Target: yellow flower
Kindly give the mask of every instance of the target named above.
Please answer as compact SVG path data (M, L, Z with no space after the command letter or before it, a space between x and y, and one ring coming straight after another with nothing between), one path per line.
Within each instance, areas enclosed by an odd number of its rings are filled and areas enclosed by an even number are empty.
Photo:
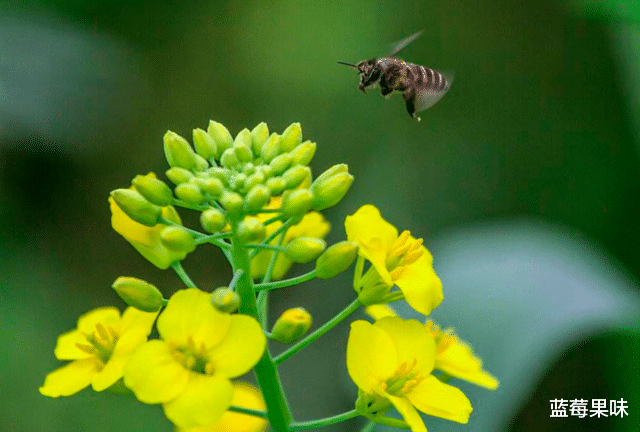
M168 250L160 241L160 235L168 225L158 224L153 227L146 226L134 221L122 211L110 196L109 200L112 216L111 221L113 229L121 235L145 258L160 269L166 269L174 262L182 260L186 257L187 252ZM181 225L182 223L179 216L173 206L167 206L162 208L162 217L170 221ZM155 174L149 173L146 177L156 178Z
M220 420L212 425L196 427L183 430L180 432L261 432L265 430L266 426L266 419L255 416L230 411L226 411L222 416ZM233 383L233 392L232 405L245 408L264 411L266 407L261 395L259 391L254 387L248 384L242 383Z
M77 329L59 335L54 353L58 360L73 360L72 362L48 374L39 390L44 396L55 397L72 395L85 388L90 384L95 391L103 391L118 381L123 376L123 369L133 350L147 340L157 313L143 312L131 307L127 308L122 316L116 308L106 307L93 310L81 316L78 320Z
M433 321L429 320L425 325L427 329L435 339L437 346L435 368L444 372L453 377L458 378L488 389L494 390L499 386L499 382L494 376L483 370L482 360L475 355L470 345L464 341L460 340L453 329L449 328L443 331Z
M252 317L239 314L230 315L217 311L211 303L210 295L194 288L176 292L170 299L166 308L158 318L157 327L161 339L149 341L139 347L125 367L124 382L141 402L151 404L162 403L166 416L179 428L209 425L218 421L231 404L233 391L230 379L247 373L258 361L264 352L266 340L259 323Z
M469 399L458 389L442 382L431 374L435 363L436 345L424 325L414 320L404 320L398 317L385 317L372 324L361 320L352 323L347 346L347 369L352 379L359 388L359 397L355 407L359 413L375 421L380 420L392 406L396 408L413 432L426 432L426 428L417 410L430 415L462 423L467 423L472 409Z
M301 237L310 237L322 239L327 235L330 229L330 225L319 212L312 211L304 215L300 222L290 227L286 232L283 241L282 246L289 244L293 239ZM254 279L262 278L265 274L271 259L273 255L273 251L267 250L263 250L254 257L251 262L251 272ZM272 272L272 280L279 280L283 278L294 262L292 261L283 254L279 253ZM276 222L267 226L266 236L268 236L278 229L283 224L280 222ZM280 208L280 197L272 199L270 203L266 208ZM263 222L273 217L274 213L263 213L256 216ZM276 238L269 243L272 245L278 245L278 239Z
M361 301L365 304L384 303L389 291L385 289L397 285L409 305L417 311L427 315L443 301L442 285L432 266L432 256L422 244L422 239L416 239L410 235L410 231L403 231L399 236L397 229L383 219L378 209L371 205L365 205L354 214L346 218L345 223L347 239L359 245L359 255L371 262L372 268L362 279L362 290L358 293Z

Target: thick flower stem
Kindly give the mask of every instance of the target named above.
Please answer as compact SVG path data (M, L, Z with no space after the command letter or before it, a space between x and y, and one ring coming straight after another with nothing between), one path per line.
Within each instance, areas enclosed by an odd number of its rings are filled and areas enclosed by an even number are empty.
M262 358L256 365L254 370L267 407L267 415L273 432L288 432L292 419L283 389L279 378L277 369L267 347ZM243 271L236 283L236 290L240 297L242 303L239 309L240 313L250 315L258 319L258 312L255 295L253 288L253 282L251 278L250 263L246 247L244 243L236 236L238 221L231 221L232 235L232 259L235 269Z

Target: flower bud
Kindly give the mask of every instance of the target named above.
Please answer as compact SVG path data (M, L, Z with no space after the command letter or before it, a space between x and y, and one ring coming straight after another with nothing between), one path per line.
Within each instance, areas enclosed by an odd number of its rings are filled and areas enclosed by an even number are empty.
M137 191L130 189L115 189L110 195L121 210L133 220L143 225L151 227L156 225L162 213L162 207L152 204Z
M238 236L242 241L249 242L255 242L263 240L266 234L266 228L258 218L252 217L246 217L238 226L238 231L237 229Z
M237 214L242 210L244 202L242 197L238 193L225 191L222 195L220 199L220 203L221 203L225 210L231 214Z
M273 169L268 165L261 165L259 168L262 173L265 177L265 178L269 178L273 176Z
M253 159L253 155L249 146L240 145L234 147L235 154L240 163L245 164L252 161ZM246 133L249 133L248 129Z
M345 164L336 164L322 173L322 174L315 179L314 183L321 183L336 175L340 173L348 173L348 166Z
M206 173L211 177L217 178L218 179L225 183L227 182L227 178L230 174L230 170L226 168L220 167L212 167L208 169Z
M139 193L151 203L160 206L168 206L173 200L173 195L171 190L167 184L156 178L142 175L138 175L132 180L132 184Z
M331 246L316 260L316 277L323 279L329 279L334 277L348 269L354 261L356 257L358 248L356 243L349 241L342 241Z
M233 147L246 147L247 149L251 149L252 145L252 139L251 132L246 128L244 129L238 133L233 143Z
M189 253L194 251L196 247L196 242L192 235L185 229L179 226L167 226L162 232L160 236L161 243L168 249L179 252L184 252Z
M293 164L297 164L306 166L310 163L312 159L315 154L316 148L316 143L309 141L305 141L304 143L300 144L291 151L290 153L292 157Z
M207 232L212 233L216 233L220 231L225 225L226 221L225 217L223 213L217 209L212 208L206 210L201 213L200 220L202 226Z
M196 178L194 181L199 187L202 191L214 198L218 198L222 193L224 189L224 185L222 181L217 178L213 177L207 178Z
M200 204L205 200L201 190L196 183L188 182L186 183L182 183L175 187L174 191L177 197L186 203L195 205Z
M280 150L281 136L273 132L269 137L263 144L261 150L261 158L264 163L268 163L280 154Z
M266 123L262 122L256 126L251 132L252 140L252 149L257 158L261 155L261 150L262 146L267 139L269 135L268 127L267 127Z
M254 164L250 162L245 164L242 170L242 173L248 176L252 175L253 174L257 171L257 169Z
M112 287L126 304L144 312L157 312L162 307L163 301L162 293L153 285L139 279L131 277L120 277L113 283Z
M164 142L164 150L167 161L171 167L178 167L190 170L196 166L195 153L187 141L182 137L171 131L167 131L163 138Z
M193 173L185 169L177 167L173 167L175 168L171 168L165 172L170 181L177 185L184 183L188 181L194 177Z
M242 173L237 173L239 174L234 174L230 177L229 181L229 185L232 190L238 191L244 187L247 177L246 175Z
M216 159L219 159L224 151L232 146L233 138L229 132L227 128L220 123L210 120L209 125L207 131L210 136L214 139L216 145L215 154Z
M272 334L271 338L285 344L289 344L301 338L310 328L312 324L312 317L304 308L293 308L285 311L277 320L272 329Z
M282 133L282 137L281 152L288 152L292 150L302 142L302 133L300 123L293 123Z
M255 186L263 184L265 180L265 177L263 173L258 171L248 176L244 183L244 187L247 191L251 190Z
M288 153L283 153L274 158L269 164L273 170L274 174L278 175L282 173L291 165L292 159L291 155Z
M289 242L283 251L286 257L297 263L307 263L315 259L324 251L326 244L324 240L312 237L298 237Z
M309 167L300 165L293 166L295 167L290 168L283 173L282 177L286 185L286 189L293 189L300 185L305 178L310 175L311 171Z
M314 196L309 189L297 189L299 190L287 191L282 197L281 207L282 213L287 217L291 217L304 214L310 209L314 199Z
M234 148L227 148L222 154L220 158L220 162L223 167L232 169L238 167L239 163L239 160L236 153Z
M223 313L233 313L240 307L241 303L241 299L239 295L232 289L228 287L219 287L214 290L211 295L211 300L214 307L219 311Z
M336 204L342 199L349 189L353 181L353 176L348 173L348 166L341 164L333 167L326 171L315 180L310 188L314 195L313 209L317 210L321 210L332 206Z
M216 156L216 145L215 141L212 136L202 129L198 128L193 130L193 140L195 149L198 155L209 161Z
M277 196L281 194L284 190L286 186L286 184L282 177L271 177L273 178L269 178L266 182L266 186L270 189L272 197L273 196Z
M210 165L208 161L201 156L197 154L194 154L195 162L195 171L200 172L202 172L208 169Z
M250 211L256 211L260 209L267 204L271 196L270 190L266 185L258 184L251 189L246 196L244 206L245 210Z

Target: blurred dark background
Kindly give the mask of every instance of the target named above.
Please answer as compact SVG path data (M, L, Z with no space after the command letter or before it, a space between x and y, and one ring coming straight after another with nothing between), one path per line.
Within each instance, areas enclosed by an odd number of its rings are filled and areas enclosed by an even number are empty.
M133 398L84 392L74 397L51 401L37 392L46 373L61 365L52 355L57 335L75 327L76 317L94 307L123 304L109 287L119 275L140 277L160 287L167 297L182 286L175 274L155 269L111 229L107 198L110 190L127 186L135 174L166 170L161 137L168 128L186 137L215 118L234 133L263 121L278 133L295 120L302 124L304 137L319 143L312 168L316 174L336 163L347 163L356 180L346 200L325 213L332 225L329 243L345 238L342 221L364 203L375 203L389 221L428 241L442 232L483 222L529 218L564 227L574 238L597 245L610 258L611 268L635 281L640 272L640 231L637 227L640 192L638 153L640 140L638 14L632 7L620 10L615 2L586 2L483 0L477 2L381 1L323 2L313 1L136 1L27 1L0 4L0 326L0 431L144 430L171 431L159 407L138 405ZM593 429L572 421L549 420L548 400L568 393L583 398L629 399L631 416L637 413L640 399L607 384L609 375L638 384L638 336L610 333L570 347L553 362L505 427L514 431L554 430L632 430L616 419L591 422ZM353 62L386 53L391 43L422 29L424 34L401 54L406 60L457 73L451 91L417 123L409 118L399 95L387 101L375 91L365 95L357 91L357 75L335 61ZM282 372L297 418L310 419L349 410L354 397L344 379L346 324L287 363ZM305 306L321 324L354 298L348 276L274 294L272 316L291 306ZM190 256L183 264L203 290L228 283L230 272L214 249L203 248ZM355 430L359 421L327 430ZM186 222L196 225L196 215L185 215ZM635 362L621 364L616 360L635 358Z

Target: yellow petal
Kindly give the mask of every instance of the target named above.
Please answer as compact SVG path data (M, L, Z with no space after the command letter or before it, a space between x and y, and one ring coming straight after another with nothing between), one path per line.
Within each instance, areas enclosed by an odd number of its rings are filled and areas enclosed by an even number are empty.
M487 372L482 370L482 361L474 355L470 346L462 342L457 342L449 347L442 353L438 357L436 361L436 368L443 371L452 376L491 390L496 389L499 385L498 380L492 375Z
M266 338L259 323L254 318L247 315L236 314L231 316L231 326L224 340L219 344L210 350L208 357L213 365L214 373L229 378L233 378L247 373L258 361L263 355L266 344Z
M150 334L154 322L158 312L144 312L132 307L128 307L124 312L120 321L119 327L120 335L132 329L139 329L145 332L146 336Z
M381 383L391 377L399 365L395 346L389 334L367 322L362 320L352 322L347 345L346 363L349 374L356 385L367 393L371 393Z
M94 309L79 317L77 326L78 330L86 334L91 334L95 331L95 326L99 323L106 327L110 326L113 327L117 326L120 319L120 313L118 309L114 307L104 307L102 308Z
M183 391L189 380L189 371L176 361L172 355L168 346L164 341L158 340L147 341L136 349L124 369L124 381L126 386L131 389L136 396L141 402L150 404L167 402L172 400Z
M209 376L195 373L191 373L187 387L175 399L163 405L165 416L180 428L209 425L219 420L231 404L233 389L231 382L227 379L218 375Z
M430 375L435 364L436 346L434 339L427 331L423 324L415 320L405 320L399 317L387 317L376 321L374 326L383 330L391 337L397 353L398 363L406 362L410 366L414 361L416 362L415 369L421 375Z
M413 432L428 432L422 419L410 401L403 397L396 397L385 392L381 394L388 399L402 416Z
M456 387L443 383L433 376L429 376L414 387L405 395L415 407L426 414L454 421L460 423L467 423L472 410L471 403L464 393Z
M157 326L158 331L162 338L168 342L185 347L191 338L198 348L202 345L209 350L218 344L226 337L231 325L231 316L217 311L212 305L209 294L194 288L178 291L171 297L167 306L158 319Z
M313 211L305 214L299 223L289 228L285 234L284 243L285 245L295 238L304 237L324 238L330 230L330 225L324 218L321 213Z
M143 329L133 329L122 334L119 338L112 354L109 360L99 373L95 375L91 383L92 387L95 391L103 391L112 385L122 377L125 364L130 358L134 349L146 342L148 333Z
M78 330L73 330L63 334L58 337L54 353L56 358L60 360L74 360L92 357L93 355L79 349L76 344L90 345L84 333L83 333Z
M42 395L50 397L68 396L74 394L87 387L93 378L98 372L98 361L93 357L74 361L48 374L45 378L44 384L39 390Z
M370 305L365 307L365 312L375 320L378 320L385 317L390 317L397 316L393 308L386 304L376 304L374 305Z
M405 267L399 278L394 281L404 295L407 302L415 310L425 315L429 315L433 309L441 303L443 298L442 284L429 261L430 255L424 254L414 263Z

